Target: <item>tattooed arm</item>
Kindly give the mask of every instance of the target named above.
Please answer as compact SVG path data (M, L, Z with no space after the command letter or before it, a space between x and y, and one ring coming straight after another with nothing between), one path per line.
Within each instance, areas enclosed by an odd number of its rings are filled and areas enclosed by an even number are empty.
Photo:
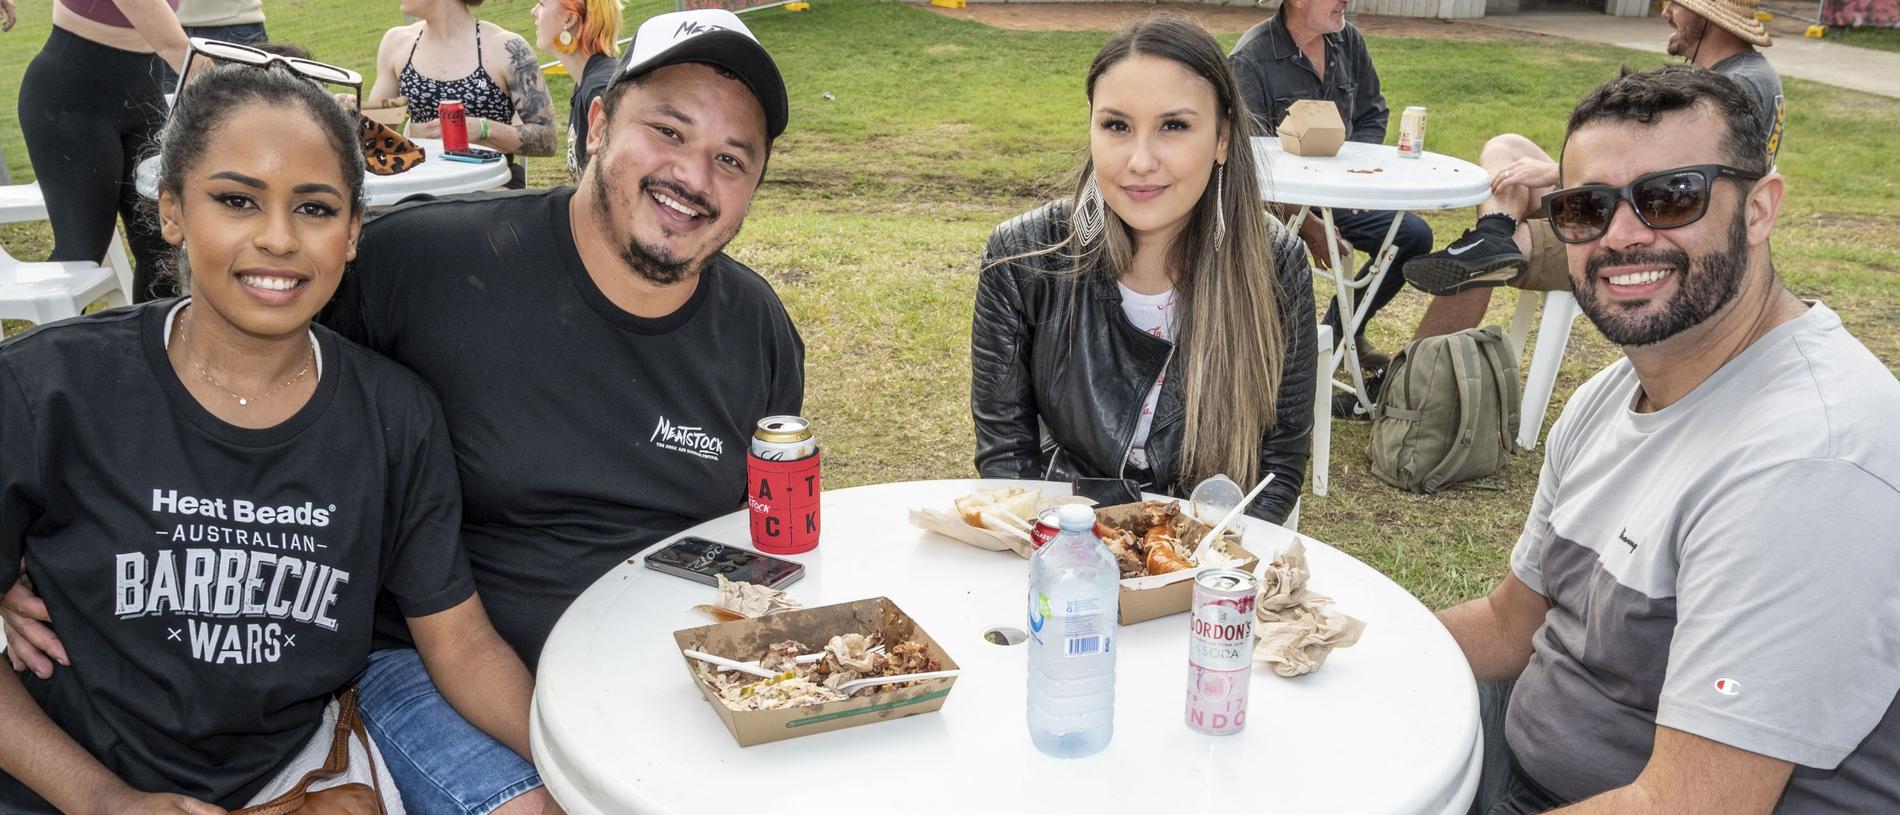
M477 142L505 152L528 156L554 156L556 142L555 123L551 98L533 51L527 42L519 35L507 34L504 43L509 63L501 83L512 99L517 113L518 124L496 121L489 121L489 138ZM478 134L481 127L471 120L471 136Z

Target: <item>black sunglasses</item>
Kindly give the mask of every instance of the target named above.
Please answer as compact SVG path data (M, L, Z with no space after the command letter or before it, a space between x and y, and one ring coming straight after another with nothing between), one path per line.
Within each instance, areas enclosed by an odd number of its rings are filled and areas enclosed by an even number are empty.
M1715 180L1723 177L1752 182L1765 175L1719 164L1703 164L1670 169L1644 175L1621 187L1593 184L1557 190L1543 196L1542 206L1555 235L1561 242L1575 244L1597 240L1607 232L1619 203L1626 200L1641 222L1652 229L1673 229L1693 224L1706 214Z
M318 82L353 88L358 103L356 108L361 110L362 76L353 70L312 60L273 54L251 46L203 38L190 38L187 54L178 77L175 93L182 91L188 77L193 56L201 55L215 62L237 63L261 68L275 62L281 62L298 75Z

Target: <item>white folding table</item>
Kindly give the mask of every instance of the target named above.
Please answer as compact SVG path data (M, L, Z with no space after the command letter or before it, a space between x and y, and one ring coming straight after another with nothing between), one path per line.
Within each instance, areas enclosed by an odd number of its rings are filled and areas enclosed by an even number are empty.
M1271 203L1300 206L1290 225L1295 231L1316 207L1325 231L1330 269L1314 272L1334 281L1336 302L1346 328L1336 338L1335 363L1344 365L1350 382L1333 381L1334 388L1355 393L1360 413L1372 409L1358 360L1356 337L1368 315L1370 298L1354 303L1360 290L1375 292L1394 259L1393 243L1402 218L1394 217L1381 246L1371 254L1374 260L1370 275L1355 280L1350 269L1343 268L1332 211L1337 208L1406 212L1474 206L1489 197L1489 175L1479 166L1447 155L1425 152L1417 159L1399 157L1394 147L1346 141L1334 157L1310 157L1287 154L1277 137L1256 137L1254 141L1263 199Z
M365 174L365 191L370 208L380 208L390 206L411 195L420 194L448 195L497 189L508 183L510 175L507 162L469 163L448 160L441 155L442 145L439 139L411 138L426 153L425 161L400 174L387 176ZM156 197L157 159L153 157L141 162L137 169L137 190L147 198Z

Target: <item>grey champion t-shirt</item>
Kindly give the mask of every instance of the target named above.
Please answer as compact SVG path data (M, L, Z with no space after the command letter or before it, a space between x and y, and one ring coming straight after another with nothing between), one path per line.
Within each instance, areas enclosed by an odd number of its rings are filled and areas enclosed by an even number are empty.
M1798 765L1776 813L1900 812L1900 591L1900 432L1900 382L1820 303L1770 332L1680 401L1658 412L1634 412L1639 383L1627 359L1609 366L1577 391L1552 429L1532 512L1511 557L1514 574L1553 603L1512 697L1507 718L1507 740L1527 775L1554 793L1573 801L1633 782L1648 761L1657 724Z

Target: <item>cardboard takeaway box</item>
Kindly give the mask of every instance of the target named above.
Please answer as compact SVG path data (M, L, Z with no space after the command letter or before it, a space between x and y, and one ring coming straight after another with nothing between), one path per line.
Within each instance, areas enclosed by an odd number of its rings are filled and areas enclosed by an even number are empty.
M1169 574L1123 579L1120 586L1118 622L1123 626L1187 611L1192 601L1192 575L1198 570L1189 569ZM1231 526L1214 545L1238 560L1229 566L1251 571L1259 564L1259 557L1241 546L1242 532ZM1096 508L1097 521L1118 527L1133 528L1141 508L1141 502ZM1184 503L1185 533L1181 540L1190 547L1198 543L1211 527L1187 515Z
M398 96L378 105L366 105L361 111L364 116L381 124L394 128L399 129L408 116L407 99L403 96Z
M880 632L888 646L911 638L920 642L945 671L959 669L954 660L910 617L887 598L879 597L835 605L782 612L762 618L715 624L674 632L674 637L682 652L689 649L747 662L759 658L771 644L790 638L815 648L822 648L834 635ZM918 681L878 693L861 694L842 701L774 710L734 710L693 673L697 663L682 653L689 675L741 747L745 747L936 711L943 706L956 677Z
M1289 108L1288 113L1277 129L1283 149L1289 154L1310 157L1335 156L1346 138L1346 131L1335 103L1322 100L1297 100Z

